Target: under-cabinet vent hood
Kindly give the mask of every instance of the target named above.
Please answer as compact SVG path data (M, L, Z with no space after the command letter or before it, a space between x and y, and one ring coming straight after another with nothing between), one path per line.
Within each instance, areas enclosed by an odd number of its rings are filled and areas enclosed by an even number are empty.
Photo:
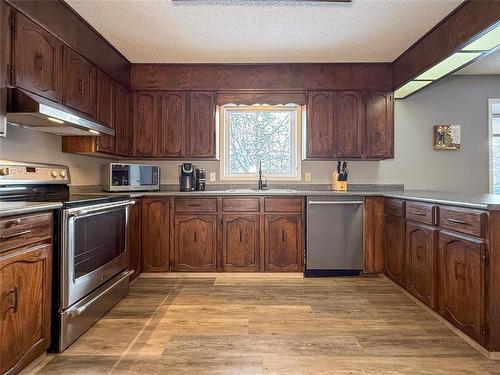
M78 114L63 106L34 94L18 88L10 88L8 94L7 122L14 125L44 132L65 136L85 136L108 135L114 135L114 130Z

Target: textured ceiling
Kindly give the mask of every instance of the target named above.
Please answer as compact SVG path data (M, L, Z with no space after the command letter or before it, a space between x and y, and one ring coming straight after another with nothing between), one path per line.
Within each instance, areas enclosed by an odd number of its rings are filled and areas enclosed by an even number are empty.
M457 75L500 75L500 50L495 52L488 55L487 56L475 61L469 65L458 71L454 73Z
M220 0L65 0L73 8L132 62L192 63L341 62L383 62L392 61L460 4L463 0L354 0L350 3L315 3L298 1Z

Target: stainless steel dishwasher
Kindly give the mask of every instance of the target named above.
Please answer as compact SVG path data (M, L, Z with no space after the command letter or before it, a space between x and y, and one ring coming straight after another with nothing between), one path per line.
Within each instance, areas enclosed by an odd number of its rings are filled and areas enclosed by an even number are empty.
M306 261L305 276L319 276L358 275L363 269L363 199L359 196L309 196L307 200L306 235Z

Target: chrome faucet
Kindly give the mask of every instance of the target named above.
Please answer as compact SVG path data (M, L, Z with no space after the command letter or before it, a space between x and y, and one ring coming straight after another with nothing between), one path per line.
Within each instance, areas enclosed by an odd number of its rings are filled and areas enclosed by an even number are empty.
M262 179L262 168L261 161L259 161L259 175L258 186L258 190L265 190L263 189L267 187L267 180L266 178L265 183Z

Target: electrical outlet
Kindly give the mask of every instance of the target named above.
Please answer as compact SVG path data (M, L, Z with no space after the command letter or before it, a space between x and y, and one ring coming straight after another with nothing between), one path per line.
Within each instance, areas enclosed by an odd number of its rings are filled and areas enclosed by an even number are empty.
M311 180L311 174L310 172L306 172L305 175L305 180L306 182L310 182Z
M211 182L215 182L216 180L216 172L210 172L209 175L209 181Z

